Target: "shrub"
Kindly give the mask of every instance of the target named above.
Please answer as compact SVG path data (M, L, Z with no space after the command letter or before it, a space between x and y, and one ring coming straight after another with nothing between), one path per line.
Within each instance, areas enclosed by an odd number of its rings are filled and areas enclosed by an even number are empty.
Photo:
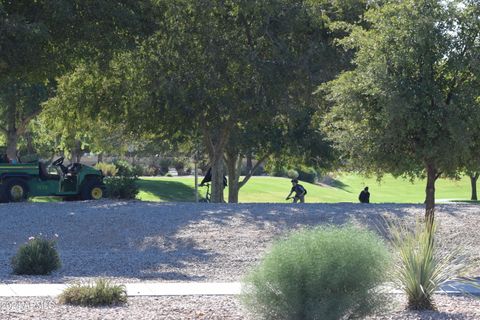
M170 173L168 173L164 176L168 177L172 177L174 176Z
M34 275L47 275L61 267L61 262L56 249L56 241L45 239L41 237L30 237L28 243L21 245L16 254L12 259L11 263L15 274Z
M103 279L98 279L94 285L84 284L75 284L65 289L59 297L59 302L63 304L67 304L85 306L100 306L122 304L127 302L126 288L122 285L113 285L110 281Z
M458 249L450 252L441 254L435 242L435 233L438 226L434 223L430 229L423 223L417 220L414 230L409 229L406 225L397 222L390 225L390 229L392 237L392 243L399 257L394 269L394 281L405 293L408 298L408 309L421 310L426 309L435 310L435 305L433 299L434 292L439 289L441 284L450 279L457 277L461 271L468 267L465 256Z
M298 178L299 180L311 183L315 183L317 179L317 174L316 170L312 167L303 167L297 171L299 175Z
M117 175L118 171L117 167L112 163L109 164L109 163L100 162L95 165L95 167L96 169L101 170L103 175L108 177L115 176Z
M104 179L106 187L107 195L109 198L120 199L135 199L139 191L137 183L136 184L137 179L133 177L117 176L119 177L111 177Z
M134 168L128 161L120 159L121 160L116 160L114 163L116 166L118 170L117 175L120 176L127 177L131 177L135 176L135 172Z
M293 179L295 179L299 177L299 173L295 170L293 169L289 169L287 172L287 174L288 178Z
M276 167L270 168L272 169L268 172L270 176L281 177L286 177L287 175L287 171L284 167L278 166L274 166Z
M149 166L150 167L145 167L143 171L143 175L146 176L156 176L157 174L157 169L155 167Z
M163 175L169 172L169 167L170 167L172 163L172 160L167 158L164 158L160 160L159 165L160 169L160 173Z
M174 166L179 176L185 175L185 166L184 162L180 161L179 161L175 163Z
M144 174L145 168L140 164L136 164L132 165L132 175L135 176L142 176Z
M251 272L244 281L241 300L248 310L264 319L340 319L344 317L360 317L372 311L381 305L382 299L378 289L385 277L389 259L388 252L381 239L371 232L359 230L353 227L324 227L306 231L296 232L288 238L275 244L258 267Z

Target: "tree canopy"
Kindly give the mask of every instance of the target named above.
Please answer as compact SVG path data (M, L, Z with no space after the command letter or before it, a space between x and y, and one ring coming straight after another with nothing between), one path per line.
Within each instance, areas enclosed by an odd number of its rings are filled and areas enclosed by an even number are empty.
M427 215L433 217L435 180L443 173L454 173L462 164L469 151L469 146L476 138L480 112L475 101L478 97L478 67L480 22L478 18L480 8L472 2L425 0L418 1L408 0L404 1L387 1L384 5L370 9L366 14L369 28L355 27L351 35L343 40L343 44L356 49L355 68L343 74L325 87L333 106L326 122L329 128L330 137L341 151L362 171L400 175L427 176L426 200L427 206Z

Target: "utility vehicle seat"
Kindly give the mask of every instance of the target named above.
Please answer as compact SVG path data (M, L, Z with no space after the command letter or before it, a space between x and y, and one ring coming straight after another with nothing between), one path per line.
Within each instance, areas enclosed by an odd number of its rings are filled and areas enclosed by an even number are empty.
M39 164L39 173L40 179L45 180L60 180L60 176L58 175L53 175L48 173L47 169L46 164L40 161Z

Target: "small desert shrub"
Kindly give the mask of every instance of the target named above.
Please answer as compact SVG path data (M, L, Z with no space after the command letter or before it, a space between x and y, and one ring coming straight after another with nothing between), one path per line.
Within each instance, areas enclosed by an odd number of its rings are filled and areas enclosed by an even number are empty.
M288 178L292 179L296 179L300 176L299 175L298 171L297 171L293 169L289 169L287 172L287 174Z
M56 240L48 240L41 237L30 237L28 242L20 246L16 255L12 259L11 263L15 274L34 275L47 275L61 267L61 262L56 249Z
M373 233L352 227L322 227L311 230L296 232L286 239L275 244L259 266L250 273L245 280L241 300L249 311L263 319L340 319L344 317L359 317L371 312L381 305L383 299L377 287L384 281L390 261L388 251L380 238Z
M114 164L110 163L98 162L95 166L96 169L101 170L103 175L108 177L115 176L117 175L118 171L117 167Z
M67 304L85 306L99 306L123 304L127 302L126 288L122 285L113 285L110 281L103 279L98 279L94 285L86 284L75 284L65 289L59 297L59 302L63 304Z
M399 287L403 289L408 299L408 307L415 310L430 309L435 309L433 298L434 292L439 289L440 285L450 279L457 277L461 271L468 267L466 256L458 249L445 253L438 252L438 246L435 242L435 235L437 227L436 222L429 228L423 223L417 221L413 230L409 229L404 223L396 222L391 223L390 228L393 246L398 254L398 260L394 269L394 280Z
M137 179L133 177L127 177L120 176L116 177L111 177L104 179L105 187L106 185L107 197L115 199L135 199L139 191L139 188L137 184Z

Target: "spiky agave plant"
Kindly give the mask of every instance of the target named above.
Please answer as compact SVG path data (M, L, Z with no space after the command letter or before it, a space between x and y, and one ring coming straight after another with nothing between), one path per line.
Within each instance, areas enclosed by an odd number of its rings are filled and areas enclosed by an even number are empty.
M459 273L467 267L467 260L459 248L448 253L439 252L435 239L437 228L437 223L427 224L423 223L417 219L414 229L410 229L405 223L396 222L390 223L390 231L392 238L392 244L399 256L399 258L394 268L394 282L401 287L407 296L409 309L420 310L428 309L433 311L435 307L433 299L434 292L439 289L441 285L448 280L458 277Z

